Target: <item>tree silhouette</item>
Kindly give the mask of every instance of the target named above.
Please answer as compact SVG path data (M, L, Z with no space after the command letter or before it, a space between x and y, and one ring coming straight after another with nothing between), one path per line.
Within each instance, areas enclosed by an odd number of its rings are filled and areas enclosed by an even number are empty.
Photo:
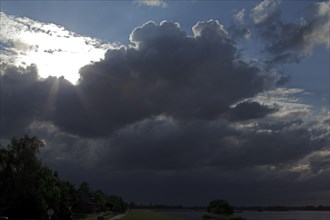
M11 219L22 219L29 218L46 219L48 207L55 210L55 214L52 219L59 219L59 215L61 215L61 219L66 220L71 214L64 215L61 213L68 213L68 206L72 204L66 204L62 201L69 202L75 199L69 198L67 193L63 190L64 186L56 174L46 166L45 167L37 157L37 155L42 147L44 147L44 143L36 137L25 136L25 137L18 139L13 138L7 148L0 150L0 207L4 207L10 218Z
M229 204L227 201L223 200L214 200L209 203L208 210L206 210L210 213L215 214L228 215L232 215L233 213L233 209Z

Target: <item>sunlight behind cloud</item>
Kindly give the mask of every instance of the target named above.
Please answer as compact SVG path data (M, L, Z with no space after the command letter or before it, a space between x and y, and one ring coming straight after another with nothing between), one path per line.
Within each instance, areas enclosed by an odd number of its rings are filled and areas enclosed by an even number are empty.
M1 31L0 35L1 49L1 63L13 64L17 66L26 66L33 63L37 65L39 75L43 78L50 76L62 76L74 84L79 80L79 69L83 66L88 64L94 61L98 61L103 58L106 50L114 47L109 43L103 43L99 40L79 35L68 31L63 27L53 24L49 24L38 22L28 18L19 18L0 12L1 19Z

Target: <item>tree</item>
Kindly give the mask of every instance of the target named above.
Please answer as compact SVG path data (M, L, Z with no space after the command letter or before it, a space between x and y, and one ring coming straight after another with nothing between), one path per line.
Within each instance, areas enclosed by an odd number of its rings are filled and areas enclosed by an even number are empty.
M5 206L8 210L9 214L14 218L19 218L23 215L26 217L40 217L47 205L40 193L40 182L38 178L41 165L40 161L37 158L35 154L39 152L40 148L44 146L43 142L35 137L30 138L29 136L26 136L18 140L13 138L11 142L7 147L7 149L2 149L0 153L1 162L0 175L2 182L1 187L1 206Z
M42 141L35 137L26 136L19 139L13 138L10 144L5 148L0 147L0 210L11 219L15 220L26 219L39 219L41 220L48 219L47 211L50 207L54 210L54 214L51 220L67 220L71 219L72 211L81 211L81 203L78 192L72 184L66 181L61 180L56 172L54 172L40 161L37 156L40 150L45 145ZM92 191L87 182L83 182L78 188L89 196L93 197L99 208L104 211L109 208L116 212L124 212L128 206L120 197L114 196L108 196L100 190Z
M67 181L60 180L61 201L61 203L65 205L69 210L73 210L73 211L77 210L79 205L80 205L79 198L79 197L75 188L74 185Z
M95 190L97 191L93 192L93 196L95 199L98 206L101 210L102 211L106 211L107 209L107 205L106 207L107 202L107 198L105 193L104 192L100 190Z
M24 136L25 137L18 139L13 138L11 142L6 149L1 149L0 154L0 207L5 207L9 215L10 219L23 219L28 218L47 219L47 209L52 207L55 211L54 219L58 219L58 213L64 210L61 207L61 192L60 181L48 167L43 165L37 157L37 154L44 145L42 141L35 137ZM61 218L64 220L67 218Z
M92 192L92 191L88 183L86 182L82 182L80 185L78 190L83 192L90 196L91 196Z
M229 204L227 201L223 200L214 200L210 202L207 210L208 212L213 214L228 215L232 215L233 213L233 209Z
M128 204L124 202L124 200L120 197L113 195L112 195L107 198L108 202L108 203L112 204L112 211L115 212L121 213L125 212L128 207Z

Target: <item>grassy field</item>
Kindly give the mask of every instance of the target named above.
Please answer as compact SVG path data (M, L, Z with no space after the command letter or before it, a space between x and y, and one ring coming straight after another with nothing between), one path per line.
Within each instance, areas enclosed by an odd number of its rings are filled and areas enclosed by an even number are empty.
M184 218L172 216L166 215L165 214L149 210L131 210L120 220L185 220Z
M73 216L73 220L97 220L97 217L100 215L98 214L78 214ZM115 216L113 215L108 214L104 216L104 219L106 220L111 218Z

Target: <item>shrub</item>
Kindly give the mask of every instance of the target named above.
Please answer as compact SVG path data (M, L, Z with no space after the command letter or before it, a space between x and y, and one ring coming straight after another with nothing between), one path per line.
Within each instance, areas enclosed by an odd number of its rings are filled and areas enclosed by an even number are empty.
M227 201L223 200L214 200L209 203L208 210L207 210L208 212L213 214L228 215L232 215L233 213L233 209L229 204Z

